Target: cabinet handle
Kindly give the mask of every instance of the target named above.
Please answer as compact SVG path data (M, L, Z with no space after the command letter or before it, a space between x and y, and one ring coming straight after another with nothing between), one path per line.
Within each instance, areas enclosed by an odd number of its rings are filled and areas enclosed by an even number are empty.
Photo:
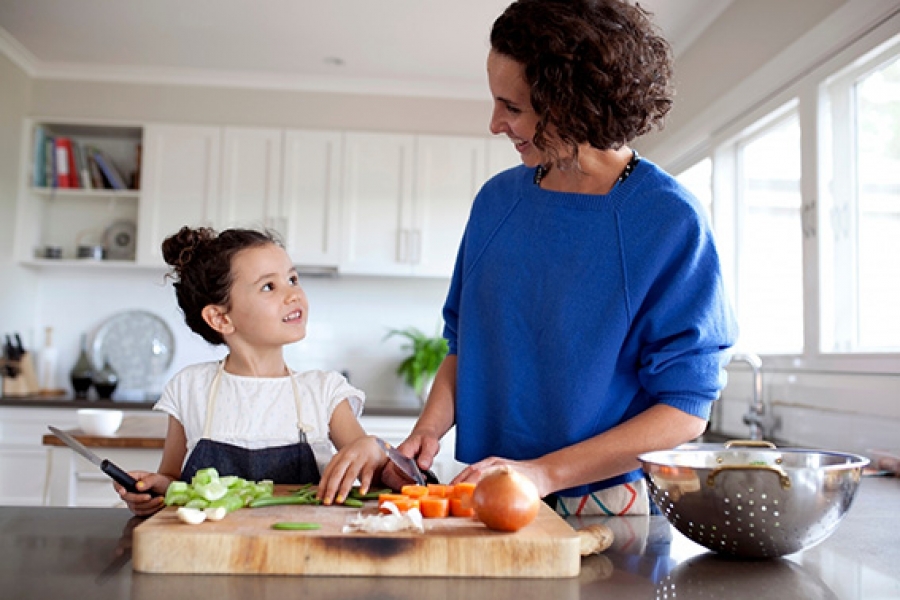
M409 231L406 229L401 229L398 231L397 248L397 254L396 258L397 262L402 263L407 262L409 239Z

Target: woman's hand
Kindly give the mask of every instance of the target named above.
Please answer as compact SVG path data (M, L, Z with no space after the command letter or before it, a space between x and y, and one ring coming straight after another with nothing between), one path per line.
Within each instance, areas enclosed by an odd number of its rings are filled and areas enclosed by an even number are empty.
M318 485L317 498L327 505L335 501L342 503L348 496L356 480L360 481L360 489L361 493L367 493L373 481L380 473L384 467L387 460L386 455L376 441L374 436L362 436L341 448L330 461L325 470Z
M137 493L128 492L124 487L117 483L113 484L115 490L135 516L145 517L154 514L164 507L164 496L172 478L161 474L142 471L132 471L128 473L136 480ZM150 491L156 492L159 496L151 496Z
M556 491L554 488L546 468L542 467L538 461L516 461L495 457L489 457L467 467L454 478L451 484L466 482L477 483L486 472L495 467L502 465L508 465L532 481L537 488L539 494L542 498Z

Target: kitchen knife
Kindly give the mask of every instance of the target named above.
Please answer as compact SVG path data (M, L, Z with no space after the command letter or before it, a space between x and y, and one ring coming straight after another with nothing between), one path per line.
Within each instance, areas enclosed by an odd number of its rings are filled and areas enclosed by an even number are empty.
M70 448L78 453L94 464L100 467L101 470L131 493L148 493L152 496L160 496L156 492L148 490L145 491L137 490L136 485L136 480L118 466L106 459L101 458L70 435L53 426L49 426L50 431Z
M390 460L399 468L401 472L414 481L417 485L426 485L426 479L414 460L404 455L398 450L379 437L375 437L376 441L385 452Z

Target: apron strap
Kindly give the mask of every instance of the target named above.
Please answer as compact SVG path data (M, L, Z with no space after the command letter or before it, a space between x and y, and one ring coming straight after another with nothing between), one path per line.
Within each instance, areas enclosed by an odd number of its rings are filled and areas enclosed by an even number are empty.
M210 389L207 401L207 408L203 434L202 438L209 439L219 386L225 364L225 359L221 359L212 383ZM295 377L295 372L287 367L293 394L297 419L297 425L299 441L303 443L307 443L307 432L313 429L302 420L302 398Z

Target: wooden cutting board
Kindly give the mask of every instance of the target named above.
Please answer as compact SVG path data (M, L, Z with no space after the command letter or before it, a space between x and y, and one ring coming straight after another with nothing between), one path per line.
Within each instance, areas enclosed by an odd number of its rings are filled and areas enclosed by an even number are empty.
M560 517L543 503L535 522L514 533L492 531L473 518L424 519L425 533L343 533L344 524L359 514L374 514L377 510L376 502L369 502L362 510L335 506L278 506L237 510L221 521L187 525L176 518L175 507L168 507L138 526L133 533L133 564L136 571L153 573L353 575L556 578L577 576L580 569L580 544L578 534ZM270 529L272 524L281 521L319 522L321 529L312 531L282 531Z

